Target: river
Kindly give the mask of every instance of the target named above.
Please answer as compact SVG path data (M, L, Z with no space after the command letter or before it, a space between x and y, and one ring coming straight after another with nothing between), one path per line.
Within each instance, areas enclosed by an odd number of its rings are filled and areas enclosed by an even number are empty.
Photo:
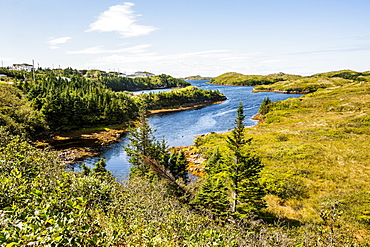
M244 123L247 126L252 126L256 124L256 120L251 119L258 111L260 105L264 99L268 97L272 101L278 101L293 97L299 97L302 95L296 94L286 94L266 92L254 93L251 92L253 87L229 86L212 85L205 83L209 80L193 80L189 83L202 89L213 90L218 90L225 95L228 99L222 103L178 112L156 114L149 117L148 121L152 129L156 130L155 135L158 139L164 137L170 147L173 146L177 147L182 146L192 145L195 138L200 135L212 132L222 133L234 128L234 122L239 102L243 102L244 112L246 116ZM123 138L121 142L105 147L100 156L86 159L83 162L90 166L101 158L106 158L107 168L119 179L126 179L130 170L130 165L126 154L122 146L128 143L127 138ZM148 93L143 91L138 93Z

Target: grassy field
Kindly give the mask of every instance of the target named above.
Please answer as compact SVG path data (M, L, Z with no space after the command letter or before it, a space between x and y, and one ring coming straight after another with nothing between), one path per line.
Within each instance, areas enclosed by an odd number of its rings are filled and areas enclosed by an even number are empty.
M346 79L341 78L334 78L327 82L327 87L301 97L273 103L269 112L263 116L263 122L256 127L246 129L246 135L253 138L251 148L255 154L261 158L265 167L262 174L261 181L269 193L266 197L269 212L280 218L299 224L315 223L343 229L350 229L359 239L367 237L370 224L369 216L370 204L370 81L358 81L350 82ZM223 150L226 145L225 134L213 134L197 139L195 150L202 153L205 158L217 147Z

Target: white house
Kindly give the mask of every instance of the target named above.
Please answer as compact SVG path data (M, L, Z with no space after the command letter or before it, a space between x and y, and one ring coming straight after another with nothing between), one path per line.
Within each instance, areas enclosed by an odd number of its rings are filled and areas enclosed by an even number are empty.
M18 70L19 71L24 70L28 72L32 71L33 67L33 65L28 64L24 63L22 64L13 64L13 68L14 70Z

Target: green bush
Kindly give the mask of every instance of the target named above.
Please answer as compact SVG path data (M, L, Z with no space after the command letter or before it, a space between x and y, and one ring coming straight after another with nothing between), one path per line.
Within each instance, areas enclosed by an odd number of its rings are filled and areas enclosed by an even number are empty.
M308 193L308 189L303 180L293 171L288 171L274 170L272 171L264 172L261 177L260 181L268 193L278 196L283 199L298 199L302 198L307 197Z

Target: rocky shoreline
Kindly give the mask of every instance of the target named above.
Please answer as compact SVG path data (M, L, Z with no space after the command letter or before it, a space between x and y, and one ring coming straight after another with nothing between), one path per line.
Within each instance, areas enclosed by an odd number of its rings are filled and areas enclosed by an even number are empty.
M83 160L89 157L93 157L99 155L99 149L105 146L109 145L113 143L119 142L131 126L127 125L122 126L112 126L99 130L83 130L57 135L45 140L34 143L36 147L48 147L57 151L59 157L63 164L67 166Z

